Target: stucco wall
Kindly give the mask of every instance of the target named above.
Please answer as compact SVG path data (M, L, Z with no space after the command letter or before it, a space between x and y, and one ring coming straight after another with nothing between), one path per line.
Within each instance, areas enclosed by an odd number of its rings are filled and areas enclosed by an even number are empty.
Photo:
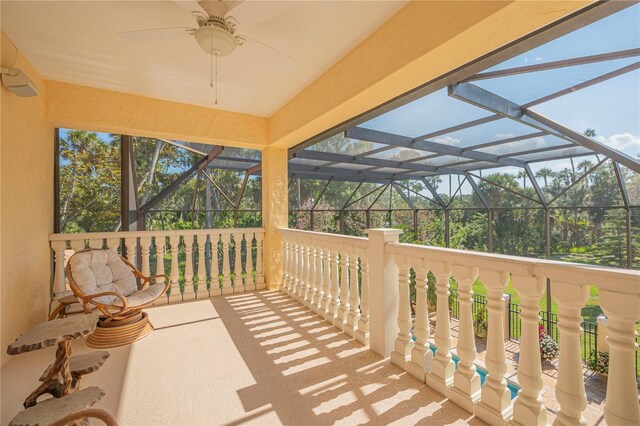
M0 180L1 184L0 199L0 232L2 241L0 254L1 354L1 364L7 363L9 357L4 350L10 342L27 329L46 318L48 311L51 268L48 234L52 232L53 225L53 132L45 117L45 84L38 74L24 58L19 57L15 66L25 71L40 90L40 96L28 98L18 97L2 86L0 90L1 118L0 141ZM2 66L7 67L13 59L15 51L3 35L2 40Z
M55 127L61 127L126 134L137 136L155 137L252 148L263 148L267 143L267 118L260 117L151 98L47 80L47 116Z

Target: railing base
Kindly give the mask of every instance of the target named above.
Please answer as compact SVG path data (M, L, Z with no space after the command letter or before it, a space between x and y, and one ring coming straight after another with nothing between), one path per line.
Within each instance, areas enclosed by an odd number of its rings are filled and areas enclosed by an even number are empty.
M501 426L502 425L506 425L510 419L512 415L512 406L510 405L503 411L501 412L495 409L480 401L475 407L475 413L476 417L482 420L491 425Z
M447 397L449 396L449 390L453 384L453 377L445 381L443 378L437 376L432 372L428 372L425 378L425 383L431 388L437 392Z
M415 363L411 362L406 362L403 368L410 374L418 380L422 382L422 383L426 383L426 376L428 372L421 366Z
M474 393L470 395L468 393L461 390L456 387L449 388L449 399L454 403L462 408L468 412L472 414L475 412L475 407L480 399L481 393L478 385L478 390ZM477 376L478 382L481 379Z

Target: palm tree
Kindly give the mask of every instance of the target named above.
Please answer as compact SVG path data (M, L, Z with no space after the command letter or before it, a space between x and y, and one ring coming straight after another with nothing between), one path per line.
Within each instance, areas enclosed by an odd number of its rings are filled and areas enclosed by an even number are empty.
M526 185L527 173L525 170L522 170L517 173L517 178L522 178L523 182L523 188L526 189Z
M592 162L588 160L584 160L577 165L577 169L580 171L583 176L587 174L588 171L593 167L593 163ZM585 181L586 188L588 191L589 187L589 181L588 177Z
M551 175L552 177L553 171L549 168L542 168L535 174L536 178L543 178L545 188L549 187L548 186L548 179Z

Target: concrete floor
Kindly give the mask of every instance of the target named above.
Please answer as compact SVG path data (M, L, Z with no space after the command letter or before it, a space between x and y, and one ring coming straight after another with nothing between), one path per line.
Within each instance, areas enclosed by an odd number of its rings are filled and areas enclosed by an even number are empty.
M228 425L243 424L278 425L380 424L479 425L483 423L339 331L282 293L274 291L262 291L152 308L147 311L156 329L152 335L132 345L110 350L111 356L101 369L83 378L83 386L97 385L103 387L107 394L96 406L107 410L115 415L121 425L173 424L178 425ZM20 409L22 401L38 384L37 379L54 357L54 348L50 348L14 357L1 370L1 424L7 424ZM81 340L73 343L75 353L90 351Z

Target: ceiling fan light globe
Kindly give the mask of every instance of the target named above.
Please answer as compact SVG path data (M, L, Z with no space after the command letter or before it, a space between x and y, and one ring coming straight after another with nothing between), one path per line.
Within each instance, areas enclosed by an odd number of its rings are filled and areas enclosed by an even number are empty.
M203 50L208 54L215 54L219 56L226 56L233 52L236 48L238 43L234 36L225 30L215 26L204 26L197 29L195 33L195 39Z

